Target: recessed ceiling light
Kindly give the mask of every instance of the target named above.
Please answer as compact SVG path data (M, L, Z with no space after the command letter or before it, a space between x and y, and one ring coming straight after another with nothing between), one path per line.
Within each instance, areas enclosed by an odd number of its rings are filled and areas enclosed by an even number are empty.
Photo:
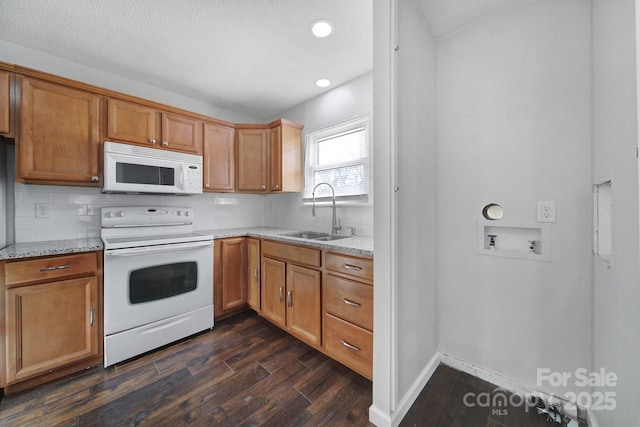
M316 81L316 85L321 88L324 88L330 86L331 83L330 80L326 79L320 79Z
M332 31L332 25L329 21L323 20L317 20L312 23L311 28L312 33L317 37L322 38L326 37L330 35Z

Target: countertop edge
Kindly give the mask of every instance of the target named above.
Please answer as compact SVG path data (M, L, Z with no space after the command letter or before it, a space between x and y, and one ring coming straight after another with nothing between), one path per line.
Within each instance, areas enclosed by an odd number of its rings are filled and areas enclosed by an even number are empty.
M343 239L327 242L321 242L283 235L297 230L262 226L264 227L247 227L228 229L198 230L198 233L210 235L215 239L238 237L251 237L307 246L320 249L337 251L350 254L370 257L374 256L372 237L359 236L347 237ZM88 252L103 250L104 246L102 240L98 237L73 239L16 243L0 250L0 261Z

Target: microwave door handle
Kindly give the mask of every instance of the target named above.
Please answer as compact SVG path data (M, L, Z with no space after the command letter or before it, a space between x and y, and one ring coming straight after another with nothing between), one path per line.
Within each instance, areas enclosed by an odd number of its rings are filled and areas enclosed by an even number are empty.
M196 248L211 246L213 245L213 241L206 241L202 242L197 242L177 244L173 244L153 246L132 248L114 249L106 250L104 255L114 257L121 257L142 255L183 250L190 250Z
M186 189L187 175L187 166L184 164L182 164L181 167L182 171L181 176L181 183L180 188L184 190Z

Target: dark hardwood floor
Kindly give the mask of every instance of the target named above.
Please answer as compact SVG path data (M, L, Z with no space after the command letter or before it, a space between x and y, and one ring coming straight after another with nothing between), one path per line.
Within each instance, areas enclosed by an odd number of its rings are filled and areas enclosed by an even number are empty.
M423 426L444 427L465 426L472 427L560 427L563 425L550 420L547 414L541 413L534 407L530 407L517 396L505 392L492 384L470 375L441 364L436 370L402 421L400 427ZM506 402L500 399L500 396L507 396ZM587 427L582 423L579 427Z
M100 367L21 393L7 396L0 408L0 426L184 426L368 426L368 409L371 403L371 382L294 338L251 312L217 322L214 329L107 369Z
M109 368L98 367L18 394L7 396L0 408L0 426L257 426L373 426L368 421L368 409L371 403L372 389L371 382L308 346L251 312L217 322L214 329ZM463 404L464 393L492 390L496 387L445 366L440 365L400 426L473 426L494 427L557 426L543 422L545 418L519 414L516 408L509 408L509 415L498 416L488 408L469 408Z

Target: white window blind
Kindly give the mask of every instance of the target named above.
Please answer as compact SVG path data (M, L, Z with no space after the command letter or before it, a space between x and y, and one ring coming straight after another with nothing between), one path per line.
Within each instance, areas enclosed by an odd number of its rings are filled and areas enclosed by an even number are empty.
M311 201L314 187L323 182L329 183L335 190L336 200L343 201L352 201L364 203L368 202L369 184L369 119L367 114L340 124L306 134L305 181L304 201ZM325 185L321 185L315 192L316 201L329 200L332 195L331 189Z

